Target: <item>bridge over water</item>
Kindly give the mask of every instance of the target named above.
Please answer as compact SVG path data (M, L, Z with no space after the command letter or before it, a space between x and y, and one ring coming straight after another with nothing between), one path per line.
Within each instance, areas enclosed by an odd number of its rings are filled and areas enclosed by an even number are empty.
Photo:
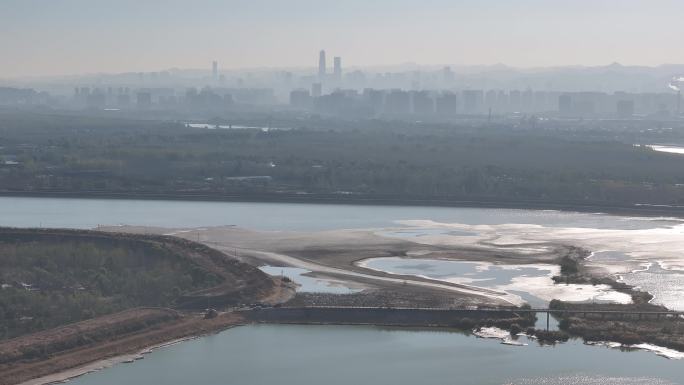
M512 308L507 310L512 313L539 313L546 314L546 329L549 329L550 314L569 315L581 315L585 318L589 315L598 315L602 318L615 318L626 319L631 317L641 320L651 318L659 319L662 317L679 319L684 316L684 312L678 311L653 311L631 310L612 310L590 309L561 309L539 308ZM502 311L495 309L477 309L476 311Z

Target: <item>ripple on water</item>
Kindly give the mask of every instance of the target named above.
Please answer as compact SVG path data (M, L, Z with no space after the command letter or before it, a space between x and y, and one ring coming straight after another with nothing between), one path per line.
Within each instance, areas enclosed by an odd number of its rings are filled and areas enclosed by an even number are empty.
M641 378L629 377L584 376L580 375L578 376L548 377L544 377L515 380L505 385L592 385L670 385L676 383L662 379L645 377Z
M620 280L628 284L648 292L654 296L652 303L665 306L670 309L680 311L684 311L684 300L682 300L682 292L684 292L684 271L672 270L664 269L660 263L652 263L644 270L638 270L620 277Z

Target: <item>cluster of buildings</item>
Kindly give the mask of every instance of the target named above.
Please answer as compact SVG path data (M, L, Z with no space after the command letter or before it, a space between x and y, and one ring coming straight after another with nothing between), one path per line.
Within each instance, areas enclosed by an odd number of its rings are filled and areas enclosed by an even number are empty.
M319 61L317 81L312 83L310 89L302 87L292 90L289 95L289 105L296 109L323 113L347 115L437 115L441 116L533 114L572 118L611 118L628 119L638 117L679 117L681 113L681 95L670 92L652 93L627 93L536 91L531 89L517 90L492 89L488 90L468 89L458 89L454 85L455 75L450 67L444 67L436 76L441 79L441 87L422 89L419 74L415 75L409 88L365 88L361 91L356 88L341 88L342 74L341 58L335 57L332 75L326 71L326 53L323 49L319 54ZM324 89L333 90L324 94Z
M49 99L49 95L45 92L38 92L32 89L5 87L0 87L0 105L24 105L45 104Z
M74 89L72 105L76 107L88 108L145 109L181 108L218 110L230 107L237 103L247 105L272 105L277 103L272 89L207 87L199 89L192 87L184 89L180 91L174 88L161 87L157 88L142 88L134 89L127 87L80 87Z
M679 116L681 112L681 98L678 94L664 93L631 93L617 92L612 94L597 92L566 92L503 90L464 90L460 91L448 90L438 91L393 89L389 90L367 89L362 91L338 89L328 94L318 96L306 89L297 89L290 92L290 104L292 108L323 113L342 114L356 113L395 115L440 115L444 116L469 115L499 115L522 114L551 115L570 118L617 118L624 119L653 116L662 117L672 117Z

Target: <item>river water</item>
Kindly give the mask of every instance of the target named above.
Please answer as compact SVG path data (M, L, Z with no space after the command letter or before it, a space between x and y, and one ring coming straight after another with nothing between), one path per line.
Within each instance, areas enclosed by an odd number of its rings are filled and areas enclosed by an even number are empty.
M74 385L162 384L167 385L203 384L210 385L234 384L239 385L285 384L310 385L388 384L459 385L547 384L553 385L682 384L684 366L681 361L669 361L646 352L623 352L601 347L588 347L576 342L550 347L502 345L496 340L485 340L445 331L423 331L341 326L283 326L256 325L235 328L228 331L159 350L134 363L120 365L73 380Z
M234 225L245 228L260 230L293 230L308 231L362 228L382 228L395 225L399 221L423 219L446 223L461 223L471 225L527 224L554 227L570 227L608 229L646 229L668 225L667 220L635 220L629 217L543 210L521 210L499 209L391 206L271 203L211 202L148 200L84 199L0 197L0 226L34 227L94 228L98 225L112 225L123 224L147 226L180 227L192 227Z
M348 294L361 291L363 289L356 289L348 287L346 282L336 281L332 279L323 279L310 277L305 274L312 272L301 268L285 267L263 266L259 269L268 274L274 276L282 276L287 277L298 285L297 292L308 293Z
M523 347L503 345L496 340L482 340L461 334L441 331L391 330L367 327L315 326L246 326L159 350L132 364L123 364L73 380L73 384L92 385L123 384L264 384L272 381L291 384L501 384L684 384L684 360L668 360L644 351L624 353L618 350L572 342L552 347L539 347L533 342ZM680 305L684 286L677 256L684 248L682 221L674 218L644 218L594 214L535 210L264 203L250 203L0 197L0 226L85 228L121 224L183 228L232 225L258 230L314 231L341 229L375 229L380 235L406 237L424 243L462 241L483 234L499 234L504 243L524 236L532 240L576 241L598 252L594 260L613 265L636 258L634 263L644 263L634 276L625 275L623 280L644 285L655 284L669 288L662 296ZM452 265L443 273L431 269L438 268L439 262L431 261L431 267L390 260L391 265L375 267L415 270L427 274L454 276L462 269L469 275L472 265ZM510 270L500 271L490 266L491 285L501 285L511 281ZM296 275L304 272L282 270L271 273ZM313 291L321 282L310 282ZM659 274L667 274L667 279L657 280Z

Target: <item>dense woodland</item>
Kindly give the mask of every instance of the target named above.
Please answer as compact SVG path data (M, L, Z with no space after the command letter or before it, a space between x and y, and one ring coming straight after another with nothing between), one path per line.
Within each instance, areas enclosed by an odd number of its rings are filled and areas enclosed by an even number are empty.
M8 338L138 306L171 306L182 293L217 285L221 278L207 272L183 258L155 244L143 242L104 242L100 240L26 239L0 234L0 339Z
M132 194L155 193L172 195L203 194L210 196L264 194L328 194L347 198L355 196L390 196L406 199L430 199L477 200L608 203L629 205L635 203L684 204L684 156L656 152L634 143L684 143L683 127L654 122L555 122L526 117L516 121L439 123L326 120L314 117L273 123L288 130L189 128L183 123L103 117L28 114L0 111L0 159L11 160L0 165L0 192L103 192ZM223 118L220 123L261 124L265 122L232 122Z

